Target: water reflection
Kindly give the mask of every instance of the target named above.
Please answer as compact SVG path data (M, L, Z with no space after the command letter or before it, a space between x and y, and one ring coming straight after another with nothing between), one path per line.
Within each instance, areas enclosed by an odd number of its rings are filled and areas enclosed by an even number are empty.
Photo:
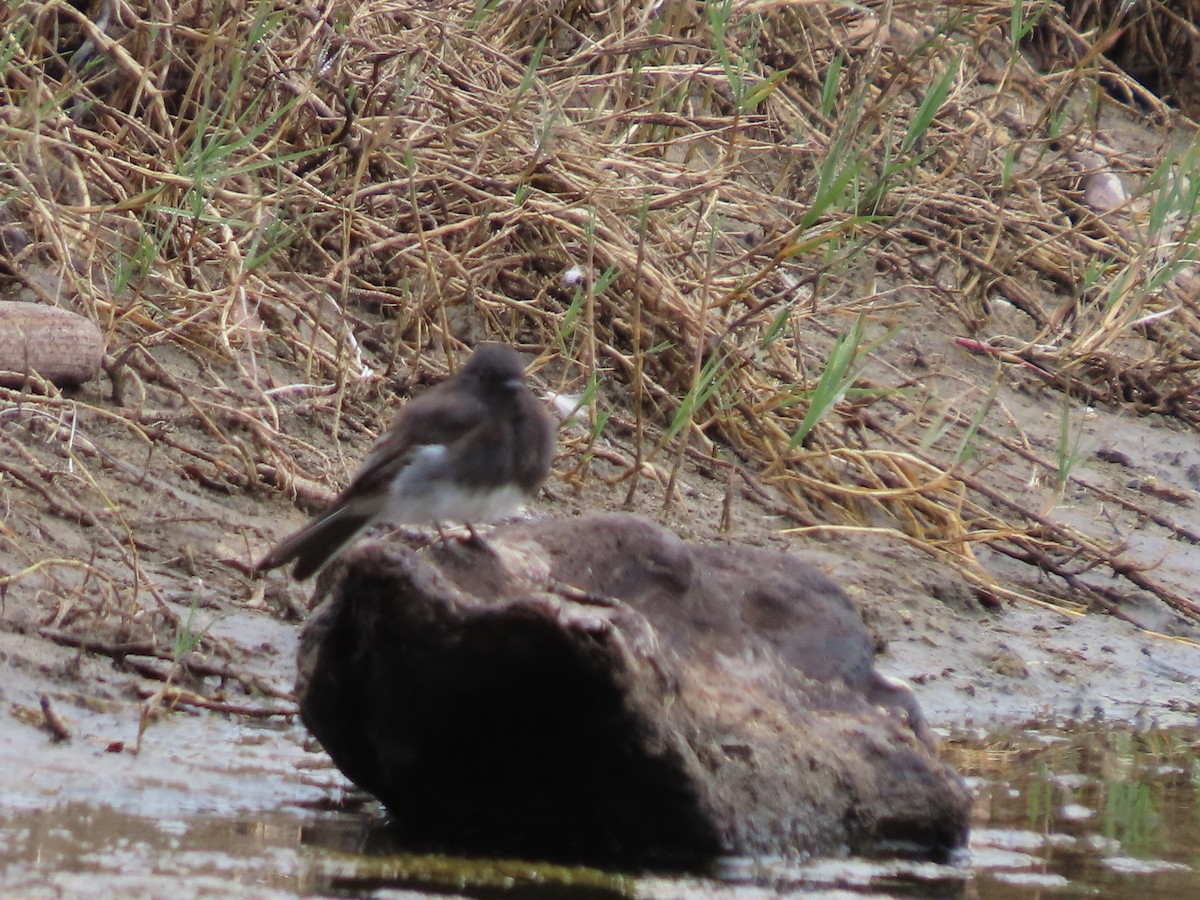
M1200 733L1194 730L1134 731L1098 723L1067 730L1028 730L987 737L959 736L947 742L947 758L971 779L974 792L971 898L1028 898L1084 893L1094 897L1181 900L1200 897L1200 765Z
M64 803L44 809L0 807L0 878L4 897L129 896L295 898L313 896L391 898L421 896L618 898L727 897L736 900L782 896L826 898L964 898L968 900L1016 900L1076 896L1189 900L1200 895L1200 732L1136 732L1096 726L1069 730L1027 729L999 735L951 735L945 742L944 753L970 780L975 796L971 847L944 864L898 859L821 859L801 865L777 860L728 860L708 875L628 874L506 860L474 860L400 851L381 826L377 808L348 806L317 812L297 808L257 814L154 816L85 803Z

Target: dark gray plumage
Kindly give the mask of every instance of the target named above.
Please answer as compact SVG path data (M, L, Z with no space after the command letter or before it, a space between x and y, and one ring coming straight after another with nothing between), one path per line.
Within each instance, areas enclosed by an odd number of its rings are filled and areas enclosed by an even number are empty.
M255 565L258 572L295 562L292 576L301 581L319 570L371 525L379 521L438 525L447 521L483 523L512 513L539 488L550 473L556 445L556 424L545 406L528 387L520 357L507 344L481 344L463 367L451 377L405 405L397 415L391 431L375 447L347 488L334 500L329 509L283 541Z

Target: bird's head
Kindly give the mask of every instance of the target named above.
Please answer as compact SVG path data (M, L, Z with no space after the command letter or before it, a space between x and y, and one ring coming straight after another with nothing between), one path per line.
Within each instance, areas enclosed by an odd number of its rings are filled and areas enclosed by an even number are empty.
M515 394L525 387L525 369L517 353L508 345L497 343L485 343L479 345L461 371L461 376L477 383L481 389L490 394Z

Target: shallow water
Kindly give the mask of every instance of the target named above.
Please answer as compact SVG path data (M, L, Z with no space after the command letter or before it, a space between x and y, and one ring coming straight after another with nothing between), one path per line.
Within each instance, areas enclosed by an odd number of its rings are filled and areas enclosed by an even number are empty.
M942 897L1016 900L1053 897L1142 898L1149 900L1190 900L1200 893L1200 730L1134 732L1098 724L1069 730L1048 729L948 736L943 752L970 780L975 796L971 847L946 864L900 860L828 859L797 865L768 860L728 860L713 877L610 874L588 869L398 853L372 807L318 812L295 805L269 811L221 812L219 803L185 805L192 813L162 816L151 790L137 802L112 805L84 802L22 804L7 798L0 810L0 885L4 897L171 897L288 898L308 896L394 898L424 896L644 897L711 896L738 900L785 895L829 898Z

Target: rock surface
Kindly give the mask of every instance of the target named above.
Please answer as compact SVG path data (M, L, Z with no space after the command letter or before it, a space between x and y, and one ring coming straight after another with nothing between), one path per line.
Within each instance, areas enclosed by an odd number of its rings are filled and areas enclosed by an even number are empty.
M65 309L40 304L0 300L0 385L19 389L32 372L59 386L73 386L89 381L98 374L102 360L104 343L100 330L90 319Z
M935 853L965 841L970 797L958 776L936 758L912 694L874 672L871 639L849 600L834 583L788 554L738 546L686 544L664 528L631 515L613 514L506 526L481 545L454 543L417 552L386 542L363 542L320 577L317 608L301 635L298 687L302 717L346 775L387 804L400 830L417 843L463 850L600 860L696 860L720 854L791 854L909 847Z

